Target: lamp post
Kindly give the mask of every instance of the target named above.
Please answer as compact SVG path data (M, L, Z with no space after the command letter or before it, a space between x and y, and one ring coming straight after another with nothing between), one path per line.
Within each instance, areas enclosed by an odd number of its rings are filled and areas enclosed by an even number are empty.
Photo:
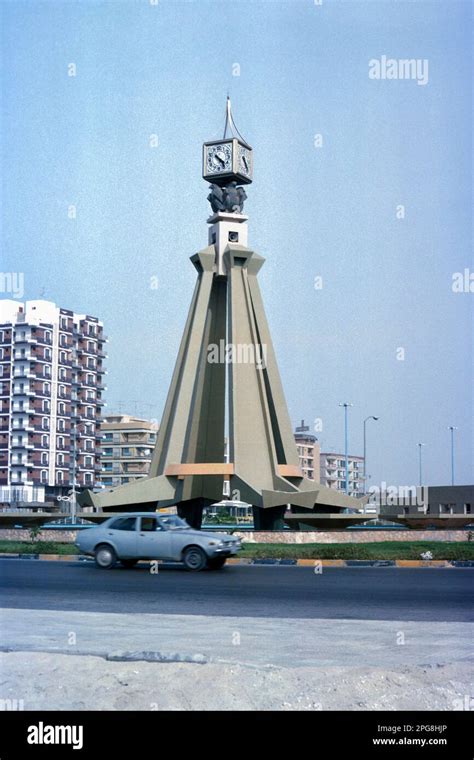
M345 490L346 494L349 494L349 474L348 451L348 408L353 406L353 403L344 402L339 404L339 406L344 408L344 414L345 436Z
M363 426L363 447L364 469L364 473L363 490L364 496L366 493L367 474L366 453L366 423L370 420L378 421L380 417L371 415L364 419Z
M450 426L449 428L451 436L451 485L454 486L455 482L455 463L454 459L455 455L454 448L454 431L458 429L458 428L454 426Z
M419 482L420 488L423 484L422 461L422 447L426 445L423 443L418 443L419 455Z

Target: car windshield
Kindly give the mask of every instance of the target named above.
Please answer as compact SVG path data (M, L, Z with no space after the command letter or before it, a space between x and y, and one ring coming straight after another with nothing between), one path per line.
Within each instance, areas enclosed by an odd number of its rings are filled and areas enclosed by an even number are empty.
M169 530L183 529L190 528L186 521L175 515L170 515L165 517L159 517L159 520L163 527Z

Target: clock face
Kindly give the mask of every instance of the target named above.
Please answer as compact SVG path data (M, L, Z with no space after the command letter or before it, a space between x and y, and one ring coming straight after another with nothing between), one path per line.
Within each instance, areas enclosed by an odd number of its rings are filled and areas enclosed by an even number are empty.
M249 149L239 144L238 149L238 171L242 174L248 177L251 177L252 171L252 164L251 153Z
M212 174L228 173L232 171L232 143L221 143L223 144L212 145L207 147L207 154L206 165L207 173Z

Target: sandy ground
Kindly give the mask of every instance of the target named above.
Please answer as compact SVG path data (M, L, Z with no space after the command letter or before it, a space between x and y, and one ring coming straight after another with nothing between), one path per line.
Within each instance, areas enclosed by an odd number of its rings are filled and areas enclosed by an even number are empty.
M132 662L112 662L97 656L26 652L0 653L0 695L2 699L22 699L26 710L62 710L66 709L119 710L355 710L447 710L460 709L459 705L472 693L467 670L461 663L436 666L407 666L394 670L371 667L299 667L251 666L212 662L204 664Z

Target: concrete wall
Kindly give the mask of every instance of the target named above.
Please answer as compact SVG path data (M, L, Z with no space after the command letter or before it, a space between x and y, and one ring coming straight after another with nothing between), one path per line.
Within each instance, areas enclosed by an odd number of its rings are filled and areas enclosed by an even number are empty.
M468 530L439 530L435 531L425 530L390 530L386 531L380 530L331 531L314 532L310 531L258 532L251 531L234 533L249 543L281 543L294 544L317 543L358 543L388 541L466 541L468 537ZM40 532L38 539L42 541L73 542L75 538L75 531L55 531L47 530ZM0 540L30 541L29 531L22 529L0 529Z

